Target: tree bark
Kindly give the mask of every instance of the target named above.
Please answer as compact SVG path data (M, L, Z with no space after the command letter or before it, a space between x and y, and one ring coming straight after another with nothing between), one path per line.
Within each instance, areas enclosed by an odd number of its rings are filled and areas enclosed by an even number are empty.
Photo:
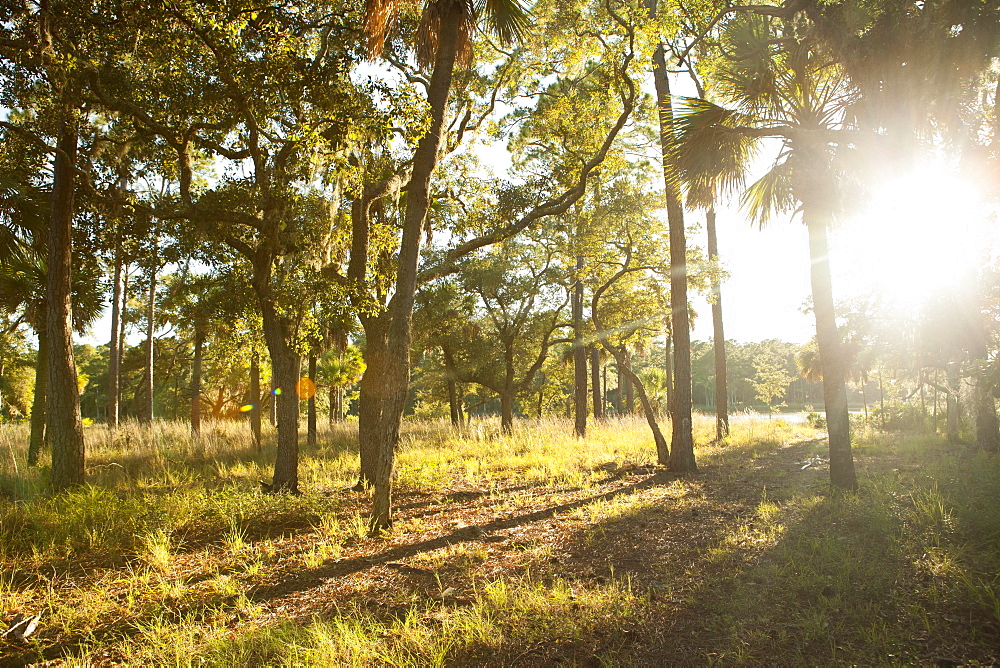
M449 400L450 419L452 426L461 426L463 422L462 408L458 390L458 383L450 374L446 381Z
M591 383L593 404L593 413L596 420L601 420L605 419L604 403L602 391L600 360L600 353L596 346L590 346Z
M635 415L635 392L633 379L635 375L632 371L632 361L630 352L624 345L622 347L624 363L623 372L623 377L625 388L625 412L629 415Z
M251 359L249 389L250 400L252 407L249 413L249 417L251 433L254 444L257 450L260 450L262 446L262 414L264 402L261 393L260 370L259 353L255 351Z
M958 362L949 362L946 366L946 379L948 391L946 395L946 439L952 443L957 443L959 439L959 427L961 412L959 401L960 379L960 366ZM883 416L884 414L884 400L883 402Z
M299 400L296 389L299 374L300 356L289 344L288 323L283 321L272 298L270 284L270 261L265 259L266 265L255 267L254 278L254 287L260 303L264 334L272 365L273 396L277 426L277 447L274 473L271 486L271 492L287 491L298 494L298 436Z
M395 290L389 305L390 320L387 353L386 385L377 435L378 452L371 528L374 534L391 525L391 481L395 450L399 436L409 382L409 351L411 339L412 311L416 287L422 229L429 207L430 178L437 162L437 156L444 128L445 114L457 52L459 29L464 19L464 3L445 3L440 13L437 51L433 70L427 91L427 99L430 110L430 124L427 132L420 140L414 154L411 179L409 183L399 254Z
M830 475L832 485L855 490L857 482L850 442L850 430L842 346L836 322L827 236L827 220L803 204L803 217L808 233L811 264L811 283L817 334L817 343L823 375L823 388L830 452Z
M318 433L317 420L316 393L314 390L308 400L307 427L307 446L315 447L317 443L317 431ZM315 384L317 359L315 354L310 354L308 360L308 376Z
M713 331L713 345L716 381L715 386L716 416L716 440L721 440L729 435L728 394L727 371L724 328L722 310L721 283L717 273L713 273L711 289L714 297L712 305ZM718 250L715 209L711 206L706 214L706 224L708 240L708 253L710 261L718 263Z
M383 393L388 389L384 380L388 372L387 351L388 339L387 320L384 315L377 318L364 318L363 322L366 338L366 348L364 352L366 368L360 382L359 395L359 447L360 461L359 480L355 488L361 490L374 485L379 451L379 431L384 403Z
M45 442L46 411L48 375L48 356L47 333L46 328L40 328L36 333L38 338L38 350L36 359L35 380L35 387L30 420L30 432L27 462L28 466L35 466Z
M196 327L194 342L192 373L190 388L190 415L192 435L196 437L200 436L201 430L201 396L203 346L205 337L202 331Z
M63 99L57 145L59 151L54 159L50 217L47 288L48 390L46 429L52 453L51 484L56 493L84 482L85 474L85 448L80 410L77 376L72 341L72 307L71 286L72 264L72 235L76 181L75 166L78 142L79 112L76 104Z
M146 318L147 316L147 337L145 355L145 368L144 383L145 401L141 418L142 422L151 423L154 416L154 342L155 320L155 293L157 273L156 261L157 249L154 241L153 262L150 268L150 282L148 296Z
M671 418L672 432L669 470L676 472L697 472L694 454L692 419L692 381L689 321L687 295L686 236L680 195L670 174L672 170L669 157L670 131L673 117L670 91L663 46L659 45L654 53L653 71L659 114L661 148L669 231L671 326L674 343L674 385L671 400Z
M584 266L584 258L579 254L576 258L576 274L573 292L572 309L574 380L574 432L577 437L582 438L586 437L587 417L587 371L586 348L583 341L583 283L581 278Z
M122 311L124 299L124 274L119 241L116 245L112 300L111 307L111 335L109 343L109 371L107 419L109 427L113 429L118 426L119 418L119 385L121 353L120 338L122 327Z
M500 394L501 410L501 433L506 434L512 433L514 400L513 391L506 391Z

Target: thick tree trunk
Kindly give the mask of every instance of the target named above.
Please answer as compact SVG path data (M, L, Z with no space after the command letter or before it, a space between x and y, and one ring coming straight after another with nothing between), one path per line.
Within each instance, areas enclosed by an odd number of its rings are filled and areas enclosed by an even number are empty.
M196 437L201 435L201 393L204 335L200 329L196 327L194 342L192 372L190 388L190 417L192 434Z
M80 410L77 376L73 351L71 286L72 264L72 235L76 178L75 165L77 152L79 117L74 105L64 103L57 145L59 151L54 159L50 218L47 291L48 391L46 431L52 454L51 480L53 489L58 492L82 483L85 477L85 448Z
M602 391L600 360L600 353L596 346L590 346L591 383L593 404L593 413L596 420L603 420L605 416L604 403Z
M501 433L506 434L512 434L514 405L514 391L511 389L500 394L501 410Z
M269 262L267 267L255 267L255 279L254 286L259 298L265 341L271 358L273 395L277 425L277 447L274 473L271 486L271 492L287 491L298 494L298 436L299 400L296 389L299 374L300 356L289 344L288 334L270 294L270 267Z
M46 411L48 374L48 357L47 330L41 327L37 333L38 339L38 350L36 359L35 380L35 387L30 420L30 432L27 462L28 466L35 466L45 442Z
M387 319L383 316L378 318L369 318L364 321L366 344L364 356L367 365L360 382L359 395L359 444L360 464L359 479L356 488L360 490L374 485L379 452L379 432L387 387L385 380L388 373L387 351L388 339Z
M673 396L673 375L672 352L672 338L670 321L668 317L665 327L664 354L665 387L666 401L666 412L668 416L670 415Z
M316 446L318 429L317 424L317 417L316 394L314 390L308 400L307 427L307 445L312 447ZM310 354L308 360L308 373L309 379L315 383L317 359L315 354Z
M249 413L249 419L252 438L256 448L260 450L262 446L262 414L264 402L262 399L261 390L260 370L259 353L255 351L251 359L249 389L250 400L252 407Z
M676 472L696 472L692 424L692 381L690 343L690 329L687 299L686 234L680 196L674 181L670 176L672 169L669 163L670 129L673 120L671 98L663 48L661 44L654 53L653 69L660 123L660 136L669 232L672 334L674 338L674 385L671 400L671 422L672 428L670 470Z
M124 298L124 274L120 246L115 251L115 261L111 310L111 333L109 345L109 369L107 419L109 427L113 429L117 427L119 419L119 385L121 352L120 341L122 326L122 313Z
M584 257L579 255L576 258L576 276L573 293L572 308L574 379L574 432L577 437L582 438L586 436L587 418L587 371L586 348L583 341L583 284L581 278L584 265Z
M728 392L725 340L722 310L721 283L717 274L713 274L712 283L713 302L712 307L713 329L713 343L716 381L715 386L716 418L716 440L722 440L729 435ZM709 260L718 264L718 249L716 225L716 213L713 206L707 211L706 222Z
M831 483L841 488L856 489L857 482L850 442L850 430L842 346L836 322L836 317L832 287L826 219L804 206L803 217L808 231L811 266L811 282L817 333L817 344L823 376L823 390L830 450L830 469Z
M464 20L465 5L461 3L446 3L439 15L438 41L434 67L427 90L427 98L430 109L430 124L426 134L420 140L414 154L411 179L408 187L394 294L389 306L390 319L387 355L386 397L380 415L380 427L377 433L379 453L376 471L371 528L376 533L391 525L391 480L395 451L404 410L410 374L409 356L412 311L415 293L422 230L430 203L429 193L431 176L437 162L437 156L444 128L445 114L457 52L459 30Z

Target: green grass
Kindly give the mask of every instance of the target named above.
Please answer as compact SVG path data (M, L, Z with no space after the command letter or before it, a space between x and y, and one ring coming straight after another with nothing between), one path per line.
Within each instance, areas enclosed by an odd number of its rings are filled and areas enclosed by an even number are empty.
M935 439L865 432L855 445L862 487L857 493L831 492L822 471L799 463L825 454L820 433L776 420L739 422L727 440L712 444L714 422L704 417L696 422L697 457L703 473L630 486L656 471L654 449L643 420L627 419L592 425L585 441L574 438L563 420L523 421L507 436L490 420L455 429L443 422L407 422L396 473L400 521L381 539L367 536L367 495L347 492L357 475L356 424L322 428L318 446L302 450L302 496L262 495L257 481L269 478L274 432L258 453L241 424L209 424L202 439L192 439L184 424L127 425L112 436L103 426L88 426L89 485L52 499L46 489L47 463L29 470L22 460L27 431L22 425L0 428L0 528L0 623L19 613L44 612L39 632L24 648L0 641L0 658L63 660L67 666L120 662L136 665L573 665L730 664L827 665L928 663L936 657L989 664L1000 630L1000 459ZM507 517L526 518L496 532L463 535L464 527ZM606 496L609 479L625 492ZM534 517L533 512L558 507L563 510Z

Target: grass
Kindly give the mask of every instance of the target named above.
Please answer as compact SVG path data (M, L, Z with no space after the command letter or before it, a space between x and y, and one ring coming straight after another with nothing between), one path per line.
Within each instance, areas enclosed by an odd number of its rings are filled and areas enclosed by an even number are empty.
M322 429L317 447L303 450L300 476L305 495L261 495L257 481L269 477L274 433L258 453L241 424L214 424L194 440L184 424L127 425L113 435L100 425L87 427L89 485L52 499L46 490L47 465L29 469L22 460L28 431L22 426L0 426L0 542L0 624L19 613L43 612L42 625L25 646L0 640L0 664L50 660L69 665L455 665L906 664L951 661L990 665L1000 641L1000 459L934 439L865 432L855 442L862 487L857 493L833 492L825 481L823 434L778 420L737 421L727 441L712 444L714 421L704 417L695 424L699 475L672 478L654 466L655 450L642 420L626 419L594 425L583 442L563 420L524 421L507 436L490 420L455 429L443 422L408 422L399 455L396 526L378 539L367 536L367 494L351 492L357 465L355 424Z

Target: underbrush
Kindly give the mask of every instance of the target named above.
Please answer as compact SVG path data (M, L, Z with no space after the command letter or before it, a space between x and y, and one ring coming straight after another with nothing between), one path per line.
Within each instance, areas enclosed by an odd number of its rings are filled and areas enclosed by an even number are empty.
M46 492L47 465L28 470L21 459L28 432L19 426L0 430L0 562L0 624L19 614L43 613L39 629L26 646L0 640L0 654L22 661L57 660L70 665L375 665L741 663L759 664L922 663L935 656L987 663L1000 629L1000 460L937 439L864 432L855 445L862 488L856 493L831 491L826 481L823 433L776 419L734 421L731 437L715 444L712 418L696 420L696 454L703 473L678 479L662 473L644 420L629 418L593 424L582 441L564 420L523 421L507 436L489 419L456 428L441 420L406 423L398 459L396 490L400 513L395 528L377 539L367 536L368 495L351 491L357 471L356 423L322 427L317 447L303 448L300 469L302 496L262 494L258 481L268 479L273 458L273 431L258 452L241 424L209 424L198 440L182 424L126 425L112 436L105 427L87 426L89 485L53 498ZM618 573L614 560L630 541L643 550L643 562ZM516 515L506 530L477 528Z

